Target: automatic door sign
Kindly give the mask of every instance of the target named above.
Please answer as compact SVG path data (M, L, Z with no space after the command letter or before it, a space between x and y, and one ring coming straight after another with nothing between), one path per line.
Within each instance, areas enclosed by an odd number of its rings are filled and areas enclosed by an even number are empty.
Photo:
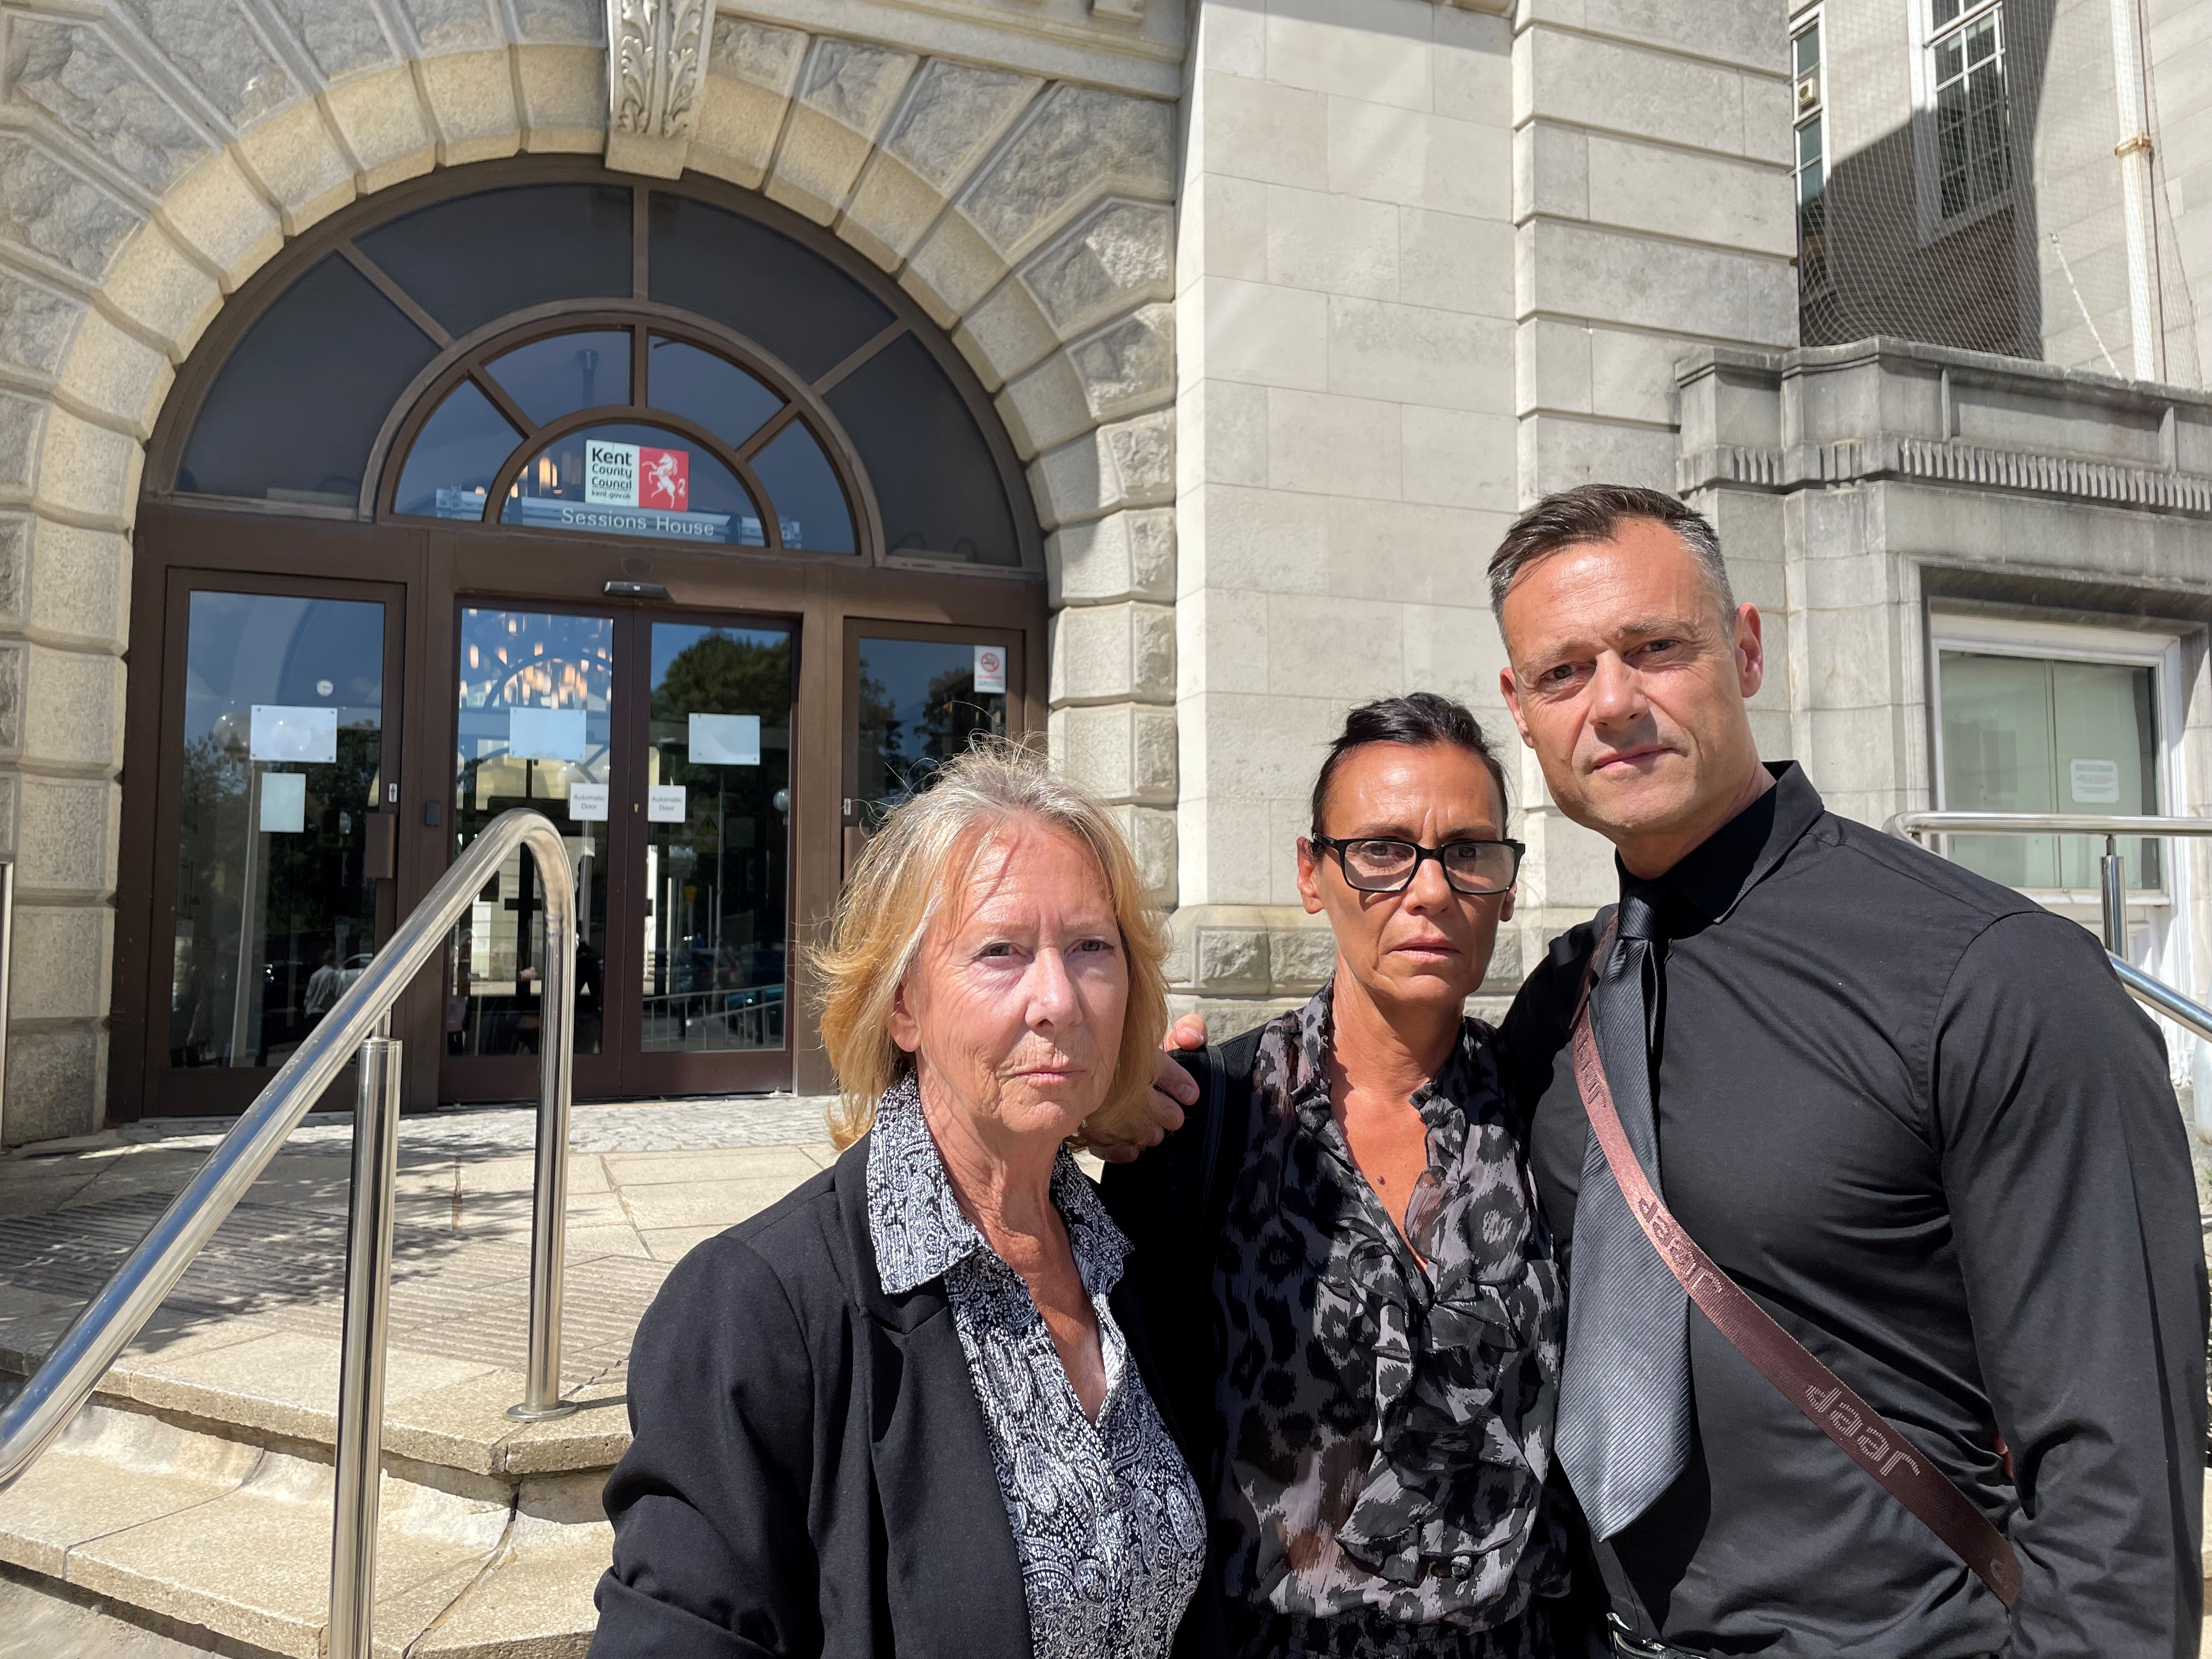
M655 786L649 787L647 814L648 821L659 823L683 823L687 816L685 788L682 786Z
M976 694L1004 694L1006 690L1006 653L1004 647L979 645L974 647L973 689Z
M605 784L570 783L568 790L568 816L574 822L606 822L609 817L609 786Z

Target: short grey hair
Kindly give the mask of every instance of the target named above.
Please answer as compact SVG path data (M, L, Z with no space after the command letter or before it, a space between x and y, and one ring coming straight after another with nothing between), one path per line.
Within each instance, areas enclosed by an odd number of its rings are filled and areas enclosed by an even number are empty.
M1533 564L1569 547L1610 541L1627 520L1647 520L1670 529L1692 555L1719 606L1724 622L1732 628L1736 605L1718 537L1711 521L1675 497L1653 489L1593 483L1549 495L1522 514L1510 526L1490 561L1487 570L1492 612L1501 623L1505 598L1516 579Z

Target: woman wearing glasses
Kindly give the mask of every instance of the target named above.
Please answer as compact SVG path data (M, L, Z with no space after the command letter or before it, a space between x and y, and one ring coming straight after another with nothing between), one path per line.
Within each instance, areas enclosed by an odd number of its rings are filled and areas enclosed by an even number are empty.
M1199 1086L1184 1123L1157 1150L1108 1170L1107 1204L1128 1236L1176 1416L1211 1426L1212 1465L1197 1472L1212 1512L1208 1589L1219 1588L1239 1656L1322 1655L1399 1659L1547 1659L1553 1650L1546 1599L1564 1593L1568 1570L1562 1530L1542 1505L1565 1326L1559 1277L1527 1170L1522 1126L1501 1087L1491 1029L1463 1011L1486 972L1499 923L1510 915L1521 846L1507 839L1504 774L1471 713L1447 698L1420 693L1353 709L1314 785L1310 834L1297 843L1297 884L1307 912L1328 915L1337 951L1333 978L1304 1008L1184 1060Z

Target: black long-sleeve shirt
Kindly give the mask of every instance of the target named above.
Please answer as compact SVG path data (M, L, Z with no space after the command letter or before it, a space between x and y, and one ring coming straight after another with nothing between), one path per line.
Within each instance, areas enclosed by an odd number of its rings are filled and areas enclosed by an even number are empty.
M2199 1536L2206 1409L2206 1277L2191 1160L2156 1029L2125 997L2093 939L2075 924L1912 846L1830 814L1795 766L1777 767L1778 786L1657 881L1639 884L1668 927L1651 1058L1663 1194L1683 1227L1781 1324L1928 1452L2014 1540L2025 1581L2011 1614L1921 1522L1857 1468L1691 1308L1689 1335L1696 1436L1686 1474L1608 1547L1615 1608L1640 1604L1667 1643L1695 1650L1796 1659L2051 1659L2195 1654L2200 1620ZM1538 1188L1559 1238L1570 1242L1588 1132L1565 1040L1594 938L1588 924L1559 939L1508 1016L1504 1044L1528 1107ZM2015 1489L1993 1448L2000 1432L2013 1455Z

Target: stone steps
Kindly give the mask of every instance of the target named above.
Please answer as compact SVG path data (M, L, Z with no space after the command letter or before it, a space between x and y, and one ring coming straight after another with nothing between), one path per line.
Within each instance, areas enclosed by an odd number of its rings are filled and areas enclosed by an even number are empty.
M0 1502L0 1558L32 1585L63 1586L159 1627L291 1659L319 1659L326 1614L333 1475L327 1444L263 1433L238 1422L179 1415L108 1396L97 1400ZM571 1437L556 1468L488 1473L465 1465L498 1462L495 1448L453 1435L459 1455L434 1462L388 1455L382 1479L374 1622L375 1651L392 1659L562 1659L584 1654L594 1620L591 1591L609 1558L612 1534L599 1507L605 1459L582 1455L586 1437Z

